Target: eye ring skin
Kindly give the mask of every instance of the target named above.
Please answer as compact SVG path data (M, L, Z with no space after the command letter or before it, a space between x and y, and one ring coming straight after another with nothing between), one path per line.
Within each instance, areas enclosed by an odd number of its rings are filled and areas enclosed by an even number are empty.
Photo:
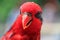
M35 17L42 21L43 21L41 14L41 12L37 12L35 15Z

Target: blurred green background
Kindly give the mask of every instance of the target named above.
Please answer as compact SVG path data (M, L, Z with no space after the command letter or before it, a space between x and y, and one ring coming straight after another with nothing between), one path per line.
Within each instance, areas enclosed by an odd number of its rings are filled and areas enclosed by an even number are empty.
M42 17L43 17L43 25L42 25L42 32L41 32L42 33L42 39L41 40L45 40L45 39L47 40L60 40L60 31L59 31L60 29L59 29L60 28L60 21L59 20L60 20L60 0L0 0L0 38L11 26L16 19L16 18L19 15L20 12L19 12L19 8L21 4L23 4L24 2L28 2L28 1L36 2L38 4L42 7L43 11ZM46 37L49 37L48 39L46 39ZM56 39L53 39L53 38L56 38ZM51 10L52 10L52 11ZM52 25L52 26L51 26ZM52 36L51 35L52 35ZM51 36L51 37L50 36ZM51 38L52 37L52 38ZM50 38L50 39L49 38Z
M6 20L11 9L16 6L16 5L18 1L19 0L0 0L0 22L3 22L3 24Z

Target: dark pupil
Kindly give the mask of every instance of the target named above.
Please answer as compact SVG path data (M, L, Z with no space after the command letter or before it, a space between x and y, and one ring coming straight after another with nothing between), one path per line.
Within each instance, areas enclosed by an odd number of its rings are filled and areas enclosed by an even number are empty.
M41 13L40 12L36 12L38 13L34 16L37 18L41 20L42 21Z

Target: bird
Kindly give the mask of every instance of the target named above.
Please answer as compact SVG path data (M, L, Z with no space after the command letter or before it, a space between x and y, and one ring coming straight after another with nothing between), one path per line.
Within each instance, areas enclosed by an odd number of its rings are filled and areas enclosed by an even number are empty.
M41 37L40 33L41 34L42 20L42 15L41 17L42 11L42 10L41 6L34 2L27 2L23 3L20 7L20 13L17 17L15 21L9 30L2 36L2 40L40 40L40 35Z

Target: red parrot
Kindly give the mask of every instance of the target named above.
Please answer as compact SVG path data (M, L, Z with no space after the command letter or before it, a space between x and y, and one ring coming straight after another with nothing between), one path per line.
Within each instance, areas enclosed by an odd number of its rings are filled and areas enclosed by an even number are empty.
M23 4L20 6L20 16L19 14L16 20L10 29L2 38L2 40L40 40L40 34L42 23L42 19L41 15L42 11L41 7L37 4L33 2L27 2Z

